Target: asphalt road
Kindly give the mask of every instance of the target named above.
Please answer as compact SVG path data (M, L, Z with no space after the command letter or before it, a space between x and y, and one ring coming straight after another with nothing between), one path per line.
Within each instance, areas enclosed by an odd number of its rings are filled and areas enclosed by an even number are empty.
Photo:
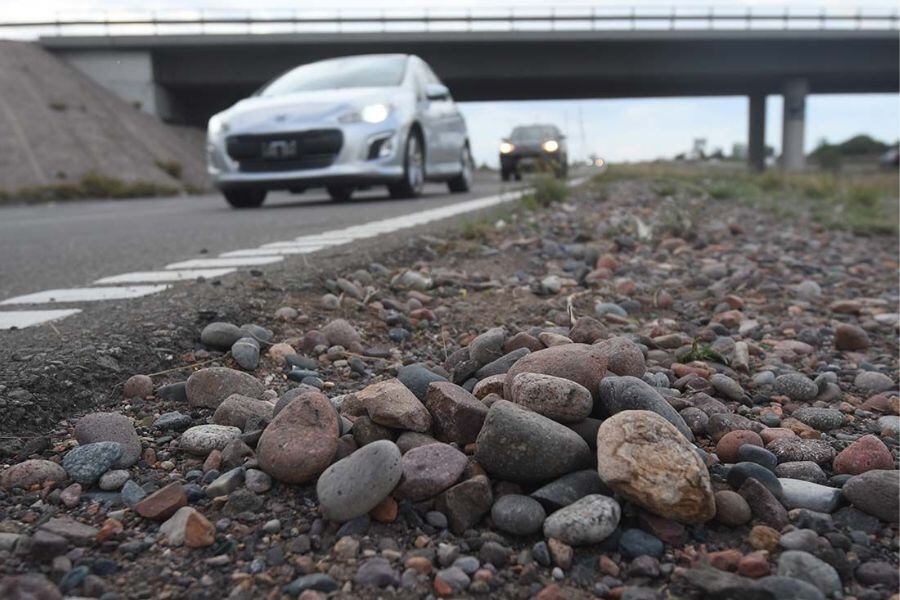
M135 271L157 270L172 262L197 257L213 257L222 252L255 247L263 244L438 207L495 194L510 188L493 177L479 177L471 193L449 195L444 185L430 184L422 197L414 200L392 200L379 188L358 195L348 203L333 203L323 192L313 191L303 195L272 193L260 209L235 211L217 194L165 199L143 199L116 201L80 201L67 203L0 207L0 299L43 290L87 285L99 278Z

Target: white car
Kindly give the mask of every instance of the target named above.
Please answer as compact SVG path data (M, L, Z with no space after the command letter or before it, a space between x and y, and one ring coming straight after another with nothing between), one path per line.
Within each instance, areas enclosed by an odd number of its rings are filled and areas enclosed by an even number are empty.
M388 54L343 57L302 65L278 77L250 97L213 116L209 121L207 145L208 170L215 185L234 208L259 207L270 189L300 192L313 187L326 187L333 200L348 200L356 188L386 184L392 197L405 198L421 195L425 181L445 181L452 193L470 190L473 166L465 122L449 92L425 62L413 55Z

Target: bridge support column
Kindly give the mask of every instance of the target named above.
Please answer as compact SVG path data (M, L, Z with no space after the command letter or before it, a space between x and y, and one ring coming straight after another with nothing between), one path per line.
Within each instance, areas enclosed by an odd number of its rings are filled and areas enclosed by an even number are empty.
M749 95L749 120L748 143L748 163L752 171L760 172L765 169L765 139L766 117L766 95L763 93L757 93Z
M805 105L808 92L808 83L804 80L790 80L784 87L783 125L782 136L782 150L781 165L784 170L791 171L802 170L805 165L804 142L805 116Z

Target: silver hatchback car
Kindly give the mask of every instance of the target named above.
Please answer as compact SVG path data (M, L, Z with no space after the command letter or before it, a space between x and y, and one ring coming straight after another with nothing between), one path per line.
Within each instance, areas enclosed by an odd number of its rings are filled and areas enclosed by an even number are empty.
M386 184L392 198L418 197L426 181L445 181L451 192L468 192L472 181L473 167L465 122L448 90L424 61L413 55L388 54L343 57L302 65L280 76L254 94L209 119L207 147L208 169L214 184L234 208L259 207L270 189L297 192L323 185L334 200L347 200L357 188Z

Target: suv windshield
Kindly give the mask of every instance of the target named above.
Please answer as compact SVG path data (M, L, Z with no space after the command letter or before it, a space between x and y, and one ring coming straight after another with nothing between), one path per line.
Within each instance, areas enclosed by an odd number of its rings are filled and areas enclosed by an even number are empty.
M392 87L400 85L404 77L407 61L405 56L361 56L332 59L300 66L286 73L273 81L260 91L260 95L266 97L279 96L297 92L349 88L376 87Z
M553 127L543 126L521 126L514 128L510 137L511 141L526 142L539 142L557 137L556 131Z

